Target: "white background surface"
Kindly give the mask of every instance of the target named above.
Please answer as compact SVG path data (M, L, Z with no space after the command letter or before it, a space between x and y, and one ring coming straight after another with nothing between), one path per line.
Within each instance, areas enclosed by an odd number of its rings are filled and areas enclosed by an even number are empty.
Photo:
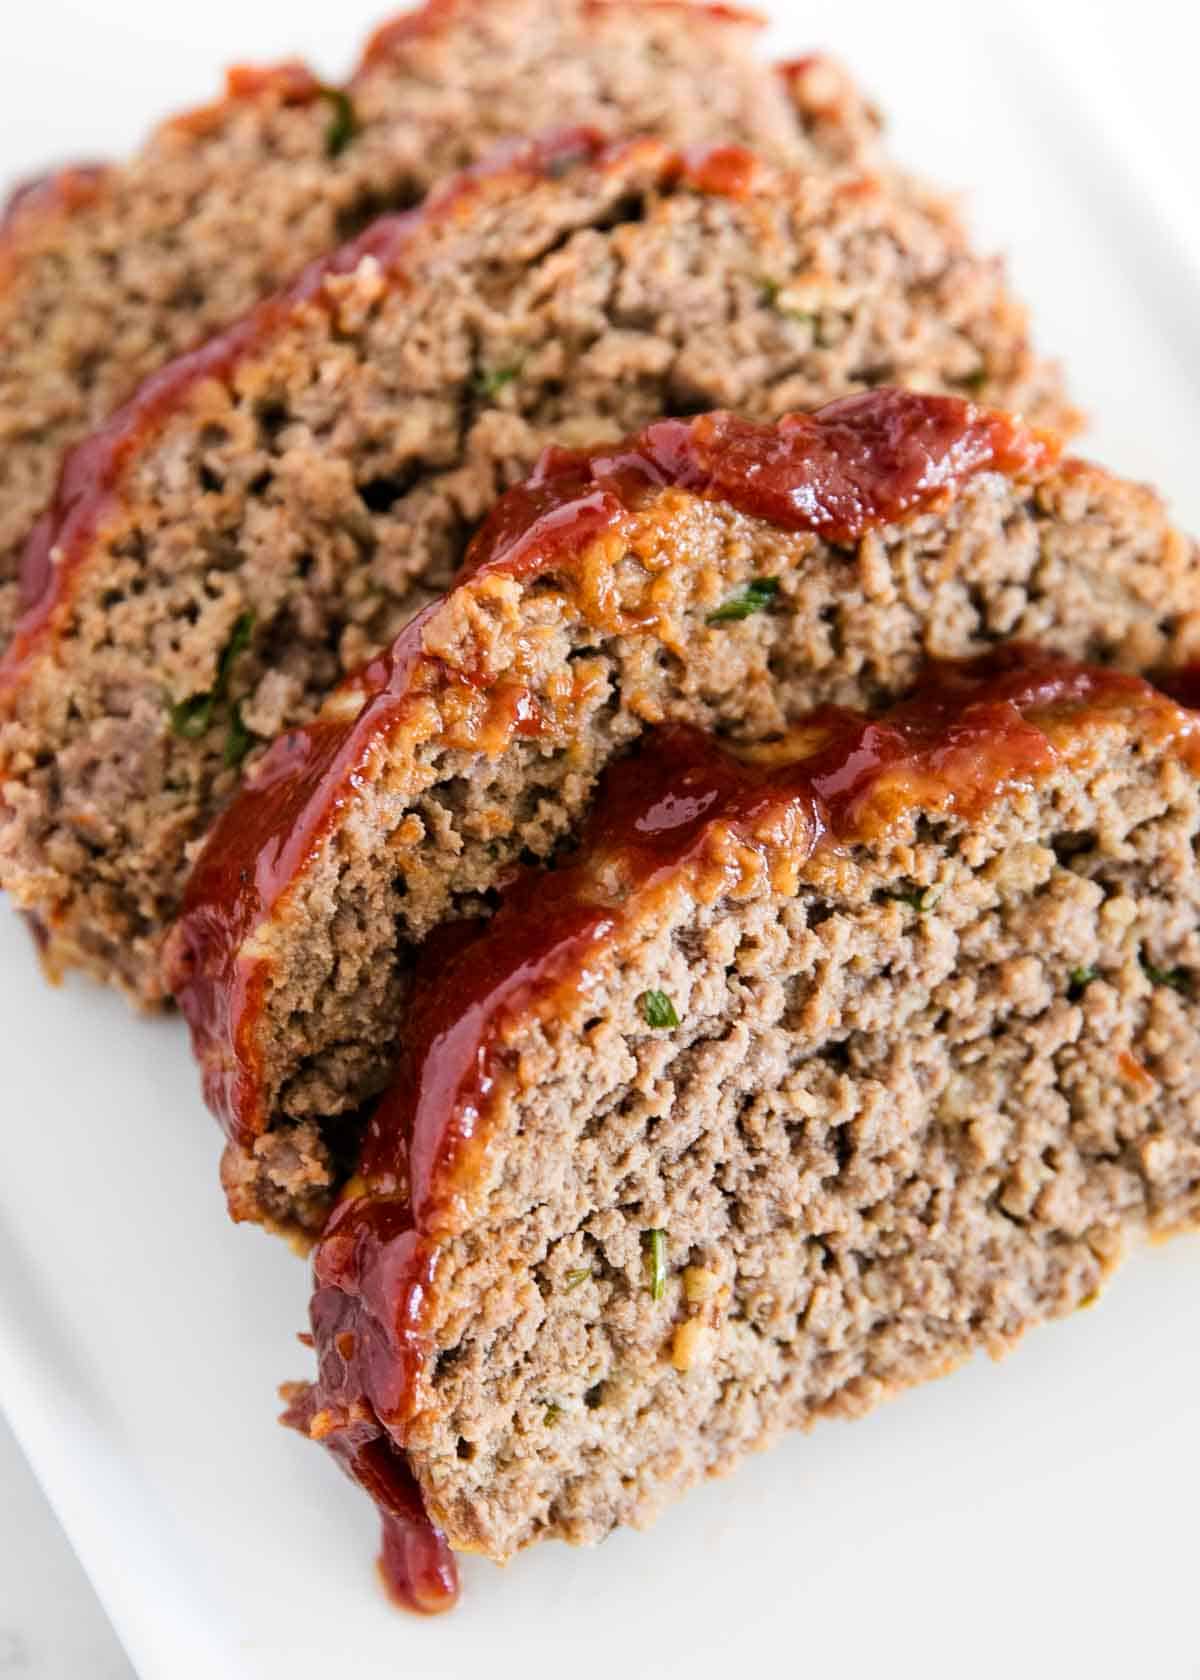
M463 1610L431 1624L390 1613L373 1586L373 1516L316 1451L274 1427L274 1384L307 1368L291 1334L304 1323L305 1272L281 1247L226 1226L215 1187L216 1134L202 1111L177 1022L135 1026L116 1002L80 985L52 995L37 987L23 931L0 915L5 1138L0 1180L0 1398L145 1680L467 1675L726 1675L731 1669L988 1680L993 1676L1200 1677L1194 1620L1200 1369L1200 1239L1136 1258L1097 1310L1035 1337L999 1369L980 1364L850 1427L830 1425L690 1498L647 1537L620 1535L593 1556L548 1547L501 1572L467 1562ZM845 56L889 112L896 155L964 189L982 241L1006 248L1043 342L1066 360L1075 393L1096 419L1089 450L1170 493L1181 519L1200 529L1200 201L1193 82L1200 28L1164 1L983 5L936 0L776 0L778 51L825 44ZM282 0L172 7L155 0L42 0L7 15L0 69L0 180L56 158L112 153L133 144L151 116L208 96L225 61L304 54L335 75L378 10L357 0L301 10ZM0 1676L112 1680L130 1672L9 1441L0 1432Z

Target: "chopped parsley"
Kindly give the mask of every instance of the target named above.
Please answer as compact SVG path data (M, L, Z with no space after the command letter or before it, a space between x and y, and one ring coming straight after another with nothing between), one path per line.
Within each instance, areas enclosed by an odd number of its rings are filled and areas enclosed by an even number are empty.
M915 888L909 891L900 891L891 895L895 901L906 904L919 913L927 913L936 907L943 897L944 887L940 884L936 883L924 888Z
M1152 984L1167 986L1181 993L1190 993L1192 989L1192 980L1188 971L1180 967L1170 970L1161 969L1152 965L1143 958L1141 965L1145 974Z
M579 1268L568 1271L564 1277L564 1291L568 1292L573 1290L592 1277L592 1272L590 1268Z
M331 86L321 86L318 96L328 102L332 112L325 139L326 154L330 159L340 156L359 132L358 120L351 98L345 90Z
M224 692L233 663L237 658L249 645L252 637L255 621L255 616L253 610L245 610L236 620L228 642L221 656L218 668L216 692L219 697Z
M175 735L188 740L198 740L206 733L212 722L217 705L224 699L232 667L238 657L249 645L253 632L255 617L252 611L246 610L236 620L228 641L220 656L214 685L210 691L192 696L170 707L170 726ZM226 763L238 763L248 749L249 736L235 706L235 720L230 732L231 738L226 745ZM240 740L242 734L246 734L246 744L238 757L230 759L231 740Z
M655 1029L666 1029L678 1027L680 1022L676 1009L670 997L660 990L649 990L639 995L638 1004L642 1015L648 1026Z
M478 395L490 398L495 396L518 377L522 367L518 364L512 364L486 372L482 372L475 378L474 387Z
M240 765L253 744L254 737L245 725L241 712L240 703L235 702L233 706L223 754L225 765L231 769Z
M654 1301L660 1301L665 1295L667 1274L666 1261L667 1234L664 1229L657 1228L644 1232L645 1263L651 1296Z
M563 1414L562 1408L555 1402L550 1402L545 1405L544 1421L547 1427L553 1427L558 1423Z
M1071 1001L1075 1001L1089 984L1100 976L1098 970L1092 967L1078 967L1071 972L1068 992L1068 996Z
M986 369L981 368L963 378L959 382L963 387L974 395L980 394L988 383L988 374Z
M207 732L215 702L212 692L195 695L170 707L170 728L176 736L189 740L198 740Z
M760 280L761 295L766 306L785 318L808 324L813 328L815 336L818 323L818 316L814 311L791 308L780 301L784 288L783 283L767 275Z
M766 607L775 596L779 587L779 580L776 576L752 579L745 589L708 615L706 622L710 625L741 621Z

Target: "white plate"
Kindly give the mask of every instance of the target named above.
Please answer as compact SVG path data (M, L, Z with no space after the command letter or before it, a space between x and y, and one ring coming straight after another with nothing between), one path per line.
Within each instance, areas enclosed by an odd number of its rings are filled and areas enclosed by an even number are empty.
M1193 1608L1200 1370L1200 1239L1137 1257L1096 1310L1034 1337L1001 1368L979 1363L852 1426L828 1425L692 1496L647 1536L620 1534L596 1554L547 1546L502 1572L468 1560L462 1610L433 1624L390 1611L373 1581L374 1514L318 1451L274 1426L276 1382L304 1372L305 1270L280 1245L226 1225L215 1180L218 1137L200 1104L179 1023L134 1023L116 1000L79 984L54 995L38 983L23 929L0 916L6 1122L0 1176L0 1398L144 1680L392 1675L590 1676L786 1672L947 1676L1198 1674ZM944 181L967 185L980 237L1009 249L1021 290L1036 300L1039 339L1067 360L1076 393L1095 415L1092 452L1167 489L1183 521L1200 528L1200 345L1196 187L1154 150L1165 139L1193 146L1187 80L1198 37L1157 0L1142 7L1128 56L1098 31L1127 17L1114 3L994 8L916 0L777 0L779 52L826 42L852 61L892 114L895 152ZM204 95L223 59L304 50L335 70L373 9L355 2L297 21L293 5L210 0L201 10L43 0L7 32L0 72L0 173L130 143L150 113ZM1179 107L1154 128L1136 114L1148 96Z

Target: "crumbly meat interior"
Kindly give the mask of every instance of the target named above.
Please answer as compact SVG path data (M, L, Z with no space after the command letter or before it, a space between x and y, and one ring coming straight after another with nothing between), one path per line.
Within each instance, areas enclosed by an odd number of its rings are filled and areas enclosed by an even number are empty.
M228 323L314 258L385 210L416 204L443 175L479 159L501 138L565 124L593 126L609 134L658 133L684 144L716 140L747 143L784 162L860 161L874 152L870 114L834 68L815 65L785 83L751 57L748 30L699 8L556 0L461 0L435 6L413 28L392 30L388 45L352 83L344 111L332 96L295 97L305 79L283 76L259 91L163 126L135 158L111 171L89 202L15 216L0 261L0 635L6 637L18 611L17 570L22 542L52 493L62 451L105 418L143 376Z
M81 965L151 1004L162 997L155 963L160 936L177 906L189 851L266 739L315 713L331 683L388 641L402 622L451 580L472 530L502 489L525 475L546 440L577 444L621 435L661 415L727 407L764 419L880 382L973 391L1037 411L1048 373L1028 352L1023 320L993 267L972 257L954 217L940 201L826 174L801 175L744 202L664 184L654 158L553 180L485 183L466 218L450 216L423 237L410 284L389 284L372 259L336 281L281 334L239 359L230 378L200 383L133 459L90 547L71 610L19 681L0 740L8 781L0 870L6 887L44 923L51 966Z
M431 1512L454 1544L502 1557L541 1537L595 1542L617 1523L644 1524L699 1476L729 1471L745 1452L825 1416L857 1416L897 1389L939 1375L977 1350L1004 1351L1030 1326L1090 1302L1129 1237L1168 1230L1200 1215L1200 1022L1192 989L1200 967L1197 781L1179 763L1115 732L1086 767L1009 798L978 824L922 816L906 838L806 880L795 896L779 897L762 880L747 897L701 905L686 890L638 922L572 1009L549 1021L521 1021L505 1044L512 1075L494 1156L502 1164L476 1221L442 1250L421 1412L406 1445ZM651 987L671 997L681 1025L650 1030L638 1002ZM662 1298L652 1291L646 1234L665 1233Z
M255 939L272 960L272 983L255 1031L273 1122L251 1150L227 1152L224 1178L236 1216L319 1227L363 1101L382 1088L392 1066L415 947L446 918L488 911L497 881L515 857L545 857L571 842L604 764L628 749L648 724L674 718L745 741L765 740L816 704L873 705L908 688L926 656L967 657L1007 638L1035 641L1071 656L1145 669L1184 661L1194 647L1196 551L1170 534L1149 494L1070 463L1032 490L986 474L965 489L951 509L867 536L853 553L779 531L721 506L672 493L616 565L605 610L637 620L652 599L665 627L654 633L615 635L590 617L586 566L541 581L523 598L510 584L478 600L465 588L453 599L429 649L447 665L510 674L528 684L542 710L559 720L549 739L516 739L498 754L447 746L436 730L413 757L409 742L398 739L293 894ZM712 612L757 576L779 576L779 592L764 609L737 623L710 623ZM683 541L690 563L672 567L670 556Z

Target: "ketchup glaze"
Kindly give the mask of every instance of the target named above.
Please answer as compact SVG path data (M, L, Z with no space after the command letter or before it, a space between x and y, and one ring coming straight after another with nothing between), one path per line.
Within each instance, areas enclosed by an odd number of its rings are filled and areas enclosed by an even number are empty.
M719 870L724 887L735 887L750 855L767 868L780 858L804 865L820 851L866 844L923 812L977 817L1011 786L1034 783L1054 769L1091 715L1111 710L1144 736L1167 740L1200 770L1200 721L1141 680L1013 645L974 661L932 664L911 698L874 717L833 707L813 712L781 743L737 758L712 738L686 726L665 726L645 736L640 751L609 768L578 850L561 869L522 868L502 891L500 905L490 920L444 926L422 950L394 1081L369 1120L355 1173L330 1217L315 1255L311 1326L320 1374L304 1395L301 1424L344 1458L371 1440L401 1454L411 1425L428 1399L423 1377L435 1353L427 1318L444 1242L469 1226L488 1183L496 1101L513 1067L512 1029L532 1017L560 1017L626 929L636 930L652 895L664 888L689 888Z
M676 179L690 167L681 155L653 142L631 142L616 146L588 130L560 130L534 141L515 142L501 148L485 162L454 177L416 210L382 215L355 239L306 265L294 281L194 351L178 357L143 381L133 396L102 426L67 453L53 503L32 531L22 557L21 578L24 611L0 665L0 694L20 678L25 664L39 652L58 610L72 599L77 572L88 556L89 546L111 510L126 463L196 386L207 380L227 381L238 361L260 349L299 308L322 301L328 279L351 273L369 256L389 271L401 263L417 228L460 213L465 203L497 178L510 174L543 178L574 162L617 170L642 147L667 178Z
M96 200L110 167L100 161L86 160L65 165L56 170L44 172L17 183L0 204L0 241L8 234L22 215L36 209L63 209L69 212L85 207Z
M582 568L591 544L614 537L658 491L674 487L723 501L782 527L850 544L875 527L942 505L976 472L1039 473L1057 457L1053 441L1010 418L956 398L877 388L771 425L756 425L724 413L657 422L623 444L587 451L549 448L529 481L503 496L469 548L459 583L489 575L531 577ZM515 735L536 736L543 728L529 698L450 667L424 652L425 629L441 607L435 602L339 691L354 700L277 739L216 823L194 867L170 946L168 981L188 1020L204 1075L206 1099L234 1141L245 1148L268 1126L256 1032L270 973L266 959L242 955L242 945L294 885L331 830L383 743L429 694L453 684L482 692L489 752L501 751Z
M459 1592L457 1565L444 1536L428 1516L419 1489L402 1451L381 1431L368 1413L351 1415L320 1408L317 1389L300 1384L290 1396L281 1421L312 1439L321 1440L347 1475L359 1485L375 1503L381 1518L381 1547L378 1566L386 1591L399 1608L435 1615L454 1606Z

